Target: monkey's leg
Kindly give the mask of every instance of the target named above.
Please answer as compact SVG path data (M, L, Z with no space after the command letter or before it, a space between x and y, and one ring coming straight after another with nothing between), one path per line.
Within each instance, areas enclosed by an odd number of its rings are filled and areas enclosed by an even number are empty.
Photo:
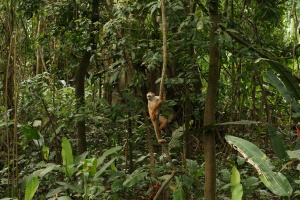
M154 130L156 126L157 128L156 123L156 119L155 121L156 113L155 111L150 111L149 109L149 113L151 121L154 127ZM167 123L167 119L163 117L160 116L158 122L159 120L160 125L159 129L158 132L159 131L165 127ZM157 131L155 129L155 131L156 137L158 142L161 143L166 143L166 140L165 139L161 139L158 135Z
M161 116L159 116L160 125L159 128L161 131L167 124L167 119L165 117Z

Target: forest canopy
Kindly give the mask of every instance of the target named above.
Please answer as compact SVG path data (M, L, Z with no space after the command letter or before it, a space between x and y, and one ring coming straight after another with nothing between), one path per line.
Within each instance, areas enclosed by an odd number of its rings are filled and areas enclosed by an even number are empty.
M209 199L300 199L300 126L298 122L300 118L300 23L299 19L300 3L296 0L123 0L51 0L0 0L0 192L0 199L47 199L52 200L85 199L176 199Z

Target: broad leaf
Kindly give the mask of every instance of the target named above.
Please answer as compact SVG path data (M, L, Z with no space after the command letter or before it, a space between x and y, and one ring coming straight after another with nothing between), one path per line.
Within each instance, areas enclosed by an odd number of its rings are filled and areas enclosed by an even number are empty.
M117 146L115 147L114 147L104 152L102 156L98 158L97 162L97 166L98 166L103 163L103 162L107 156L114 153L118 151L123 147L121 146Z
M236 167L234 165L232 169L231 182L232 199L233 200L241 200L243 195L243 188L241 183L240 182L240 174Z
M96 172L93 178L93 180L96 180L109 166L119 157L116 157L114 158L108 162L103 166L102 167L98 172Z
M275 153L278 157L278 158L283 159L287 157L287 155L285 147L281 138L277 131L274 127L269 124L268 125L268 129L270 134L270 138L273 149Z
M21 130L26 136L27 137L31 139L38 140L40 139L40 136L37 130L31 126L27 124L21 126Z
M82 189L78 186L73 184L71 184L64 182L58 182L56 183L64 187L64 189L68 190L67 189L74 192L79 194L82 193Z
M147 176L148 173L146 172L134 172L132 175L128 176L128 178L124 181L123 186L128 187L132 187L132 186L137 184L139 181L143 180L145 176Z
M85 152L75 158L74 164L77 165L79 165L81 161L85 160L85 159L88 154L88 152Z
M232 196L231 200L242 200L243 194L243 188L242 184L238 184L237 186L233 187L232 188Z
M238 121L235 121L219 123L209 125L201 127L201 128L188 132L192 134L199 133L203 133L201 132L206 131L216 127L216 126L233 125L246 125L259 124L262 122L247 120L242 120Z
M199 169L201 169L198 164L197 161L188 159L186 159L187 165L188 171L189 169L189 174L191 175L195 175Z
M96 158L93 158L89 159L85 159L84 163L82 167L84 168L82 169L86 169L83 171L87 171L89 173L89 177L91 177L95 175L97 168L97 160Z
M173 200L186 200L186 198L184 190L180 187L181 188L177 188L173 193Z
M287 89L278 77L274 74L272 70L268 70L268 72L264 75L268 83L272 84L286 99L287 101L291 101L292 97L291 97L292 95Z
M233 146L244 158L246 158L248 163L255 167L259 174L264 179L265 179L264 183L266 187L267 187L275 194L281 196L290 196L292 193L292 188L290 184L286 178L280 173L276 173L271 170L274 168L270 161L270 159L256 146L252 143L240 138L228 135L225 138L229 144Z
M274 70L279 74L279 77L284 84L287 89L291 95L291 97L297 100L300 100L300 88L298 79L294 76L290 70L278 62L267 59L258 59L261 60L266 61L272 68Z
M37 177L33 177L27 182L25 190L25 200L31 200L33 197L39 185L39 181Z
M236 167L234 165L232 168L231 182L231 186L234 187L238 185L239 183L240 185L240 174Z
M294 98L292 98L296 95L293 95L293 92L288 90L284 85L282 81L274 74L272 70L270 70L264 75L266 78L267 82L273 85L284 97L288 102L291 102L292 109L296 112L298 112L299 111L297 103L296 103Z
M48 198L60 193L61 192L67 190L63 187L59 187L51 190L47 193L46 198Z
M39 171L39 175L37 175L41 178L46 175L46 174L50 172L58 166L58 165L51 163L50 163L46 165L46 168L42 169Z
M74 165L72 150L70 143L67 138L63 137L62 140L62 155L64 170L66 174L69 178L71 178L75 170L73 165Z
M180 139L183 134L184 134L183 127L179 127L179 128L174 131L173 130L172 137L172 138L168 145L170 148L174 148L179 147L181 146L182 142Z

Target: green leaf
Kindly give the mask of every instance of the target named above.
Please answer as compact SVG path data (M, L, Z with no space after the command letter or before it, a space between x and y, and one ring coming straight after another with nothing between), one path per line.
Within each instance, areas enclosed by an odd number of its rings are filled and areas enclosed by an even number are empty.
M33 177L27 182L25 190L25 200L31 200L33 197L35 193L36 192L39 185L39 181L37 177Z
M188 171L189 169L189 174L193 176L194 175L198 172L199 168L200 168L197 162L198 161L187 159L186 158L187 165Z
M71 191L79 194L83 192L82 191L80 187L76 185L67 183L65 182L58 182L56 183L64 187L65 190L67 190L67 189Z
M71 178L75 170L73 166L74 164L72 151L72 147L71 147L70 143L67 138L63 137L62 140L62 155L64 170L65 174L70 178Z
M297 151L287 151L287 153L291 159L295 158L299 160L300 160L300 150L295 150Z
M268 70L268 72L264 75L268 83L272 84L288 101L291 101L291 95L290 93L278 77L274 74L272 70Z
M177 188L174 192L173 195L173 199L176 200L186 200L186 198L184 190L180 187L181 188Z
M255 177L252 176L252 177L247 178L243 183L243 196L246 197L254 191L256 190L256 188L260 183L259 179Z
M233 29L226 29L226 31L234 33L239 33L239 32Z
M291 195L293 190L290 184L286 178L280 173L276 173L271 170L274 168L270 161L270 159L256 146L252 143L240 138L228 135L226 135L225 138L229 144L233 146L244 158L246 158L248 163L255 167L258 172L265 180L264 184L267 187L275 194L279 196L289 196Z
M272 70L270 70L264 75L266 78L267 82L273 85L284 97L288 102L291 102L291 105L294 111L299 111L298 106L293 97L295 96L292 90L288 90L284 85L282 81L274 74Z
M7 198L1 198L0 200L19 200L16 198L11 198L5 197Z
M74 163L75 165L79 165L81 161L85 160L85 159L88 154L88 152L84 152L84 153L76 157Z
M37 175L41 178L47 174L47 173L51 172L54 168L58 166L58 165L52 163L48 163L46 168L42 169L39 171L39 175Z
M183 127L179 127L179 128L172 132L172 136L171 140L168 145L171 149L172 148L180 147L182 143L180 138L182 138L180 137L184 134Z
M0 123L0 128L3 126L7 127L14 124L14 122L10 121L8 122L4 122ZM24 133L24 132L23 131L23 133Z
M127 187L131 187L135 185L140 181L144 179L144 177L146 177L148 173L146 172L133 172L133 174L129 176L128 177L125 181L124 180L123 186Z
M232 196L232 200L241 200L243 195L243 188L240 182L240 174L236 167L234 165L232 169L231 180L231 186Z
M96 158L92 158L90 159L85 159L83 166L82 165L83 169L86 169L89 173L89 177L91 177L95 175L97 168L97 160Z
M113 183L111 185L111 189L113 193L116 193L123 190L123 180L121 179L115 179Z
M214 124L217 126L230 125L249 125L254 124L258 124L261 122L249 120L241 120L239 121L234 121L230 122L218 123Z
M51 190L47 193L46 198L48 198L60 193L61 192L67 190L63 187L59 187Z
M209 125L205 126L202 127L198 129L194 129L194 130L189 132L190 134L203 133L201 132L206 131L216 127L216 126L233 125L246 125L259 124L262 122L247 120L242 120L240 121L235 121L219 123Z
M282 140L277 131L274 127L269 124L266 125L268 125L268 129L270 134L270 138L273 149L275 153L278 157L278 158L283 159L287 157L287 155L285 147Z
M97 162L97 166L98 166L103 163L103 162L107 156L114 153L118 151L123 147L121 146L117 146L115 147L114 147L104 152L102 156L98 158Z
M48 147L43 144L42 147L42 153L45 160L48 160L49 158L49 154L50 152Z
M294 76L290 70L286 67L279 63L275 61L267 59L259 59L265 61L273 68L271 69L275 70L279 75L279 77L284 84L287 89L291 95L291 97L297 100L300 100L300 89L299 82L296 76Z
M97 172L95 174L93 178L93 180L96 180L109 166L119 157L116 157L114 158L108 162Z
M21 130L27 137L31 139L38 140L40 139L40 136L37 130L31 126L27 124L23 125L21 125Z
M231 186L233 187L237 186L240 182L240 174L236 167L234 165L232 169L231 182Z
M49 200L71 200L73 199L68 196L62 196L60 197L56 197L48 199Z
M242 184L238 184L238 185L232 188L232 196L231 200L242 200L243 194L243 188Z

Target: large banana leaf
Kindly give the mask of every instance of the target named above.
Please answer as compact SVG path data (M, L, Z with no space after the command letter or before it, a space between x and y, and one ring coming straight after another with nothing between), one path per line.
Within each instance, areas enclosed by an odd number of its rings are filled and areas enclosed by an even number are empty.
M281 173L277 172L277 173L271 170L275 167L271 164L270 160L257 146L250 142L246 140L236 137L228 135L225 138L229 144L233 146L233 148L237 150L244 158L246 158L248 163L255 167L259 174L262 181L268 189L270 189L272 193L273 193L279 196L290 196L292 193L292 188L290 184L286 178Z

